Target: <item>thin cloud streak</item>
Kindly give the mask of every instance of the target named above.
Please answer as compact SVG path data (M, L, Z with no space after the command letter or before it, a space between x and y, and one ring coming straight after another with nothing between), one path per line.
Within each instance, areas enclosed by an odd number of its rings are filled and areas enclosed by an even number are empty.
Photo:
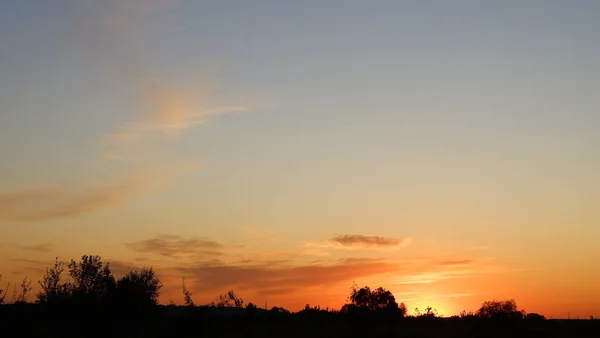
M106 146L121 146L126 143L158 134L172 138L180 136L183 132L206 122L208 117L236 112L250 111L250 106L238 105L215 107L206 106L205 102L197 103L193 102L192 97L202 97L204 93L187 93L183 90L155 80L150 83L141 99L143 104L150 106L151 113L137 121L127 123L115 131L100 138L100 144Z
M478 295L478 293L472 292L463 292L461 293L444 294L438 295L434 295L430 297L432 298L455 298L470 297Z
M249 110L250 106L234 104L210 104L211 90L215 88L214 76L197 81L193 87L170 83L163 78L159 80L147 61L149 53L144 50L142 42L150 26L162 31L168 30L169 24L157 15L177 6L181 2L177 0L133 0L125 2L120 1L106 2L87 2L83 8L85 15L80 28L76 33L77 44L89 60L107 67L121 84L126 82L136 93L135 101L142 109L141 116L100 137L99 144L104 147L119 148L130 142L157 134L175 138L185 131L206 122L206 117ZM189 68L188 74L197 71Z
M474 260L468 259L463 259L461 260L450 260L442 261L437 264L447 266L462 265L468 265L474 263Z
M21 249L29 251L40 252L50 252L55 249L55 244L53 243L40 243L40 244L29 246L25 246L21 247Z
M126 244L127 247L138 252L158 255L170 258L178 258L187 257L192 255L214 257L222 256L225 254L218 250L225 248L225 245L215 241L204 238L193 238L185 239L178 236L166 235L162 235L154 238Z
M294 266L266 265L259 263L252 265L228 265L218 266L194 265L175 268L182 274L186 276L186 281L188 276L195 289L210 291L216 291L227 288L258 291L265 293L283 288L296 290L325 285L330 285L351 280L357 277L371 276L396 270L396 266L379 260L361 259L345 259L323 264Z
M451 278L451 277L443 274L437 273L432 273L428 274L421 274L404 276L393 282L396 284L428 284Z
M195 165L189 166L178 167L144 173L138 173L114 183L76 190L62 187L49 187L0 193L0 222L5 221L23 222L32 221L40 221L78 215L125 204L130 198L150 191L163 184L176 174L196 167Z
M176 5L179 1L167 0L135 0L126 2L117 1L107 2L88 1L79 3L82 10L81 22L75 26L75 41L90 60L105 64L123 79L134 82L135 86L145 89L144 82L147 77L143 64L143 54L136 44L141 38L142 27L153 14ZM149 192L183 171L179 168L163 170L161 165L159 169L139 172L112 182L83 188L72 188L61 186L48 186L14 191L0 192L0 222L8 222L41 221L79 215L94 211L125 204L131 198ZM148 114L148 118L125 128L116 138L137 138L139 133L149 130L183 130L199 122L201 117L221 113L226 110L214 110L193 112L179 101L179 96L167 87L156 84L143 101L149 101L156 109L155 114ZM191 164L196 169L198 164ZM94 177L94 182L100 180Z
M385 249L383 250L398 249L404 247L410 244L411 240L410 238L392 238L377 236L371 236L351 234L336 236L326 241L305 243L305 246L310 247L341 249Z

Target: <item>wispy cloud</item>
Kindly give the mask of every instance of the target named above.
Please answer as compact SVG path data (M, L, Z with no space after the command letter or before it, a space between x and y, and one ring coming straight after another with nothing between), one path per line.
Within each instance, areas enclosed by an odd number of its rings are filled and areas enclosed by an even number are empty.
M439 298L455 298L470 297L478 295L478 293L476 292L460 292L456 293L451 293L445 294L433 295L430 297L436 299Z
M130 263L125 261L107 259L104 263L108 263L111 270L117 277L122 276L126 274L131 271L138 270L140 269L139 265Z
M39 252L50 252L55 249L55 244L53 243L40 243L40 244L29 246L23 246L21 247L23 250Z
M196 167L187 165L180 167L176 167L144 173L137 173L115 183L90 187L83 189L72 189L61 187L48 187L0 193L0 221L39 221L83 214L89 212L103 209L124 204L130 198L149 191L164 183L174 175L191 168Z
M17 263L21 264L25 264L32 265L39 267L44 266L48 266L52 264L52 260L39 260L33 259L15 258L11 258L10 260Z
M272 264L259 260L213 265L202 263L192 263L173 268L171 274L185 275L195 293L208 296L230 289L239 290L241 294L260 299L269 299L273 301L284 301L289 305L296 298L301 302L306 295L316 292L313 296L319 295L321 301L327 301L328 297L323 297L322 291L331 287L332 292L339 292L341 286L347 283L348 287L355 280L370 286L369 281L376 281L377 285L388 287L396 285L404 290L396 295L402 301L423 299L421 284L432 284L452 279L468 279L488 273L497 273L502 270L488 269L476 270L450 266L439 266L433 259L425 266L409 258L405 260L357 258L343 259L330 259L299 263L293 260ZM476 294L469 291L443 295L449 298L468 297ZM281 290L285 290L286 296L281 295ZM343 301L341 297L337 302Z
M463 265L468 265L473 263L474 261L471 259L463 259L459 260L449 260L441 261L437 264L446 266Z
M354 234L347 234L345 235L336 236L328 240L320 242L314 242L306 243L305 246L313 247L330 248L355 249L397 249L405 246L409 244L411 240L410 238L392 238L377 236L370 236Z
M130 1L78 1L81 22L76 23L74 31L76 45L92 62L105 65L123 80L144 93L140 103L150 105L139 121L128 124L106 137L114 141L138 138L150 132L159 131L170 135L174 135L199 123L207 116L243 109L239 107L226 107L215 109L204 109L194 110L188 103L188 97L180 94L171 87L156 81L148 81L150 72L144 65L144 54L137 43L142 39L143 27L158 19L154 14L178 4L178 0L134 0ZM190 168L197 169L197 164L184 164L185 170L180 170L182 166L173 165L163 171L164 164L155 166L144 162L144 168L149 168L106 183L80 188L74 188L63 186L48 186L0 192L0 221L38 221L78 215L124 204L131 198L147 193L174 176ZM101 178L91 176L90 181L101 182ZM128 158L129 167L133 166L132 159ZM170 167L178 167L174 171Z
M199 79L194 79L193 84L184 86L181 82L167 81L165 76L158 77L157 72L151 68L149 60L150 54L144 48L143 41L148 38L149 31L167 33L173 28L168 21L168 17L159 15L179 5L179 0L132 0L130 1L88 1L82 5L83 17L80 28L76 33L77 45L90 61L104 65L121 84L126 83L132 90L131 100L141 110L136 118L130 120L101 136L99 140L100 145L110 150L103 149L104 154L114 155L115 149L133 141L156 135L174 137L206 121L207 117L216 115L249 110L248 105L215 104L211 102L216 81L214 77L205 75ZM194 67L188 66L187 76L198 71Z
M396 266L379 260L361 259L343 259L323 264L292 266L269 266L258 262L253 265L228 265L218 266L194 265L177 268L183 275L192 277L194 288L204 290L219 290L229 288L258 291L266 294L283 288L297 291L301 289L324 285L330 285L360 277L376 275L395 270Z
M17 267L21 270L24 270L35 274L40 275L44 272L46 268L52 265L53 261L49 260L46 261L42 260L29 259L15 258L11 258L10 261Z
M154 238L126 244L128 247L138 252L158 255L171 258L179 258L193 256L197 257L202 256L212 258L225 255L220 250L226 246L216 241L204 238L190 238L186 239L178 236L166 235L162 235Z
M129 122L110 133L101 137L100 144L106 146L119 146L131 141L138 140L148 136L159 135L170 137L176 137L185 131L205 122L209 116L246 111L251 107L244 105L218 106L210 106L203 102L195 102L207 94L203 92L193 92L189 93L184 90L157 80L153 80L143 85L144 91L141 99L143 103L149 107L149 112L138 121Z
M395 281L395 283L400 284L428 284L451 278L451 276L441 273L429 273L425 274L419 274L402 276Z

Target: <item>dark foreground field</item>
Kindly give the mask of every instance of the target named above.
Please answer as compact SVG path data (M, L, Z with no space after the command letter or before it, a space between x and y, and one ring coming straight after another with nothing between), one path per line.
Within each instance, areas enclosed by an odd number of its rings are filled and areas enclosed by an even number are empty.
M322 311L293 313L277 313L257 309L250 311L244 309L162 306L141 312L94 308L61 309L45 307L37 304L0 305L0 337L261 337L265 338L276 337L461 337L600 337L600 320L485 320L476 318L388 318L372 315L354 315Z

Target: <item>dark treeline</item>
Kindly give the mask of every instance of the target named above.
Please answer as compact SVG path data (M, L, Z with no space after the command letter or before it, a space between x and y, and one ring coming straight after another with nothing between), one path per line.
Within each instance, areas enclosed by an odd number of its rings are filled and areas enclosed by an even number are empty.
M346 304L338 310L307 305L299 312L291 312L281 307L261 308L252 303L247 304L231 290L210 304L197 306L182 279L182 295L185 305L158 305L158 299L162 284L152 268L131 271L118 279L113 276L108 263L104 264L99 256L83 256L80 261L72 261L66 265L57 259L39 282L40 290L35 296L35 302L27 302L32 289L31 282L25 278L21 284L13 287L10 297L10 283L0 290L0 336L45 337L180 337L351 337L600 337L600 322L591 317L587 320L547 320L544 316L519 310L514 300L484 302L476 312L463 312L455 316L441 319L434 308L415 309L415 315L409 315L405 303L398 303L392 293L384 288L352 287Z

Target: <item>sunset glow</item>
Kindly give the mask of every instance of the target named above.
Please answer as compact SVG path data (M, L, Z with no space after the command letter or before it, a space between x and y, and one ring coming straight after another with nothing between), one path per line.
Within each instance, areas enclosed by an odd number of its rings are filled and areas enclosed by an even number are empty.
M352 285L388 288L411 312L430 306L445 316L476 310L485 300L515 299L520 308L555 318L600 316L600 68L598 2L536 1L254 1L248 2L163 0L93 1L13 1L0 12L0 285L19 283L25 275L36 282L57 257L66 261L86 254L103 256L118 276L134 268L152 265L163 282L160 303L183 303L182 277L197 303L208 303L229 290L258 305L299 310L307 304L338 309L345 303Z

